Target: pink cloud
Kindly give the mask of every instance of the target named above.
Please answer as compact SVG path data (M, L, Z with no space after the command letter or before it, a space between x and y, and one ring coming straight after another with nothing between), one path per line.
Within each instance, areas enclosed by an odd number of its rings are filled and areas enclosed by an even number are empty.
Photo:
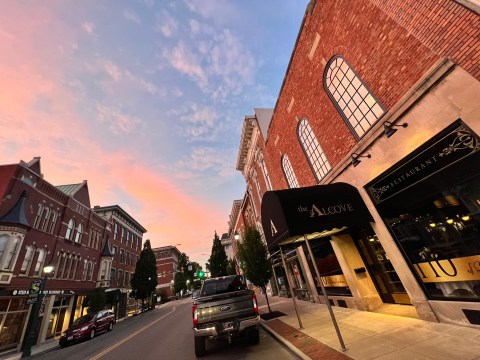
M210 252L214 230L220 233L227 228L228 213L195 195L184 193L176 184L173 174L156 172L147 161L128 154L105 149L92 135L95 130L77 110L80 84L75 81L64 83L63 49L71 48L89 27L71 29L52 22L52 14L42 1L35 9L28 9L27 15L35 12L35 16L27 16L23 6L11 1L9 10L0 15L0 34L2 53L0 60L0 82L4 90L0 94L0 119L2 130L0 137L0 164L16 163L22 160L29 161L35 156L41 156L42 170L46 180L56 185L88 181L92 205L120 205L148 230L144 239L150 239L154 247L181 243L180 250L185 252L195 261L200 261L193 256ZM102 105L100 113L119 131L129 131L130 127L138 125L138 119L128 117L117 110ZM155 90L147 83L143 83L151 91Z

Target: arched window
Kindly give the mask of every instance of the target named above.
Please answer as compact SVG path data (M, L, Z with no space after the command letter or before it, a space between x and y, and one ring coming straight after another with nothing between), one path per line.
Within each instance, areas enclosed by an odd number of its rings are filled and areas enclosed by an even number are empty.
M385 112L385 109L379 100L374 97L367 86L351 67L349 63L340 55L335 55L328 63L325 70L323 80L325 89L331 100L344 119L347 125L352 131L355 137L359 139L378 121Z
M54 233L55 229L56 222L58 217L58 212L54 210L52 210L52 213L50 219L50 226L48 232L53 233Z
M36 264L34 270L34 276L40 276L42 271L43 271L43 267L45 260L46 250L44 249L39 249L38 251L38 255Z
M330 171L331 167L310 125L307 119L303 118L299 123L298 128L298 135L300 143L302 147L309 162L313 172L318 182Z
M35 247L33 246L27 246L26 249L26 253L20 270L20 274L23 275L28 275L29 272L31 267L32 262L35 252Z
M50 209L47 207L45 207L44 212L43 221L41 226L41 230L46 231L47 231L49 219L50 213Z
M14 241L9 244L9 248L5 255L6 255L6 257L3 264L2 269L12 271L14 266L16 262L17 254L18 253L21 242L21 238L17 236L12 240Z
M33 226L35 228L39 228L40 226L41 221L43 212L43 204L38 204L37 214L36 215Z
M71 240L73 236L73 230L75 227L75 221L72 219L71 218L68 224L65 238L69 240Z
M90 262L85 259L84 262L84 264L82 276L82 280L86 280L87 272L87 267L89 266Z
M285 177L290 188L298 188L299 186L298 182L288 156L285 154L283 154L281 159L283 172L284 172Z
M76 236L75 237L75 241L76 243L80 243L81 241L81 239L83 228L82 224L79 224L77 228Z

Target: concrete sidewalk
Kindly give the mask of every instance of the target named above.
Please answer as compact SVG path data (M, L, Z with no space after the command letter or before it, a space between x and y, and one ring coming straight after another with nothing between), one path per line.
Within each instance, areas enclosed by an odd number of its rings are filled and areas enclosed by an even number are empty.
M269 297L271 310L287 314L267 321L262 321L262 326L271 333L303 359L350 359L365 360L369 359L388 360L459 360L480 359L480 330L467 327L429 322L413 318L382 314L339 307L332 307L347 351L342 351L341 346L326 305L318 304L305 301L296 301L302 324L304 329L299 329L299 323L291 298ZM264 295L257 294L261 313L268 313Z

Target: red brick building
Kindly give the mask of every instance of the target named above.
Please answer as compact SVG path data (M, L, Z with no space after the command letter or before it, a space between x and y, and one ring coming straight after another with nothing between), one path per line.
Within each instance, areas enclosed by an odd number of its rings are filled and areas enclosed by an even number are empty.
M311 1L307 8L277 102L270 119L257 115L245 118L237 164L248 185L241 216L243 222L256 224L261 220L269 249L274 253L280 244L291 257L286 260L290 279L284 279L281 271L276 271L278 286L287 290L289 282L295 289L306 290L313 301L323 301L316 266L331 304L364 310L383 311L387 306L408 306L421 319L480 327L480 272L472 269L480 260L480 107L480 20L478 3L471 1L438 0L434 1L339 1ZM279 238L274 218L262 219L264 194L271 190L292 189L301 201L296 215L304 213L322 218L310 239L312 252L308 251L303 236ZM320 206L308 196L319 190L333 203ZM357 218L352 204L368 209L368 218ZM349 210L352 214L344 214L344 224L339 224L333 213ZM337 205L334 201L350 194L353 202ZM321 190L307 188L322 184Z
M156 257L156 261L158 278L158 283L156 289L156 293L157 297L161 297L163 299L171 299L175 297L174 288L173 290L175 272L176 274L178 267L178 261L181 253L176 246L165 246L163 247L153 248Z
M131 279L135 271L136 263L140 256L143 240L143 235L147 230L140 224L129 214L118 205L112 205L110 206L94 206L93 211L111 224L112 224L112 235L110 239L114 256L110 272L108 274L108 279L110 282L110 288L106 290L108 296L108 300L114 309L117 318L121 318L133 313L136 311L137 305L134 297L130 297L131 289Z
M45 287L46 300L41 308L37 342L42 342L49 338L58 337L74 319L84 314L86 310L86 297L97 287L109 287L109 279L102 275L109 274L112 260L108 242L111 225L91 210L87 182L56 187L45 180L41 171L40 158L34 158L31 162L0 166L0 266L0 352L9 349L19 349L24 339L27 320L32 307L27 301L32 281L42 280L44 266L53 264L54 272L49 277Z

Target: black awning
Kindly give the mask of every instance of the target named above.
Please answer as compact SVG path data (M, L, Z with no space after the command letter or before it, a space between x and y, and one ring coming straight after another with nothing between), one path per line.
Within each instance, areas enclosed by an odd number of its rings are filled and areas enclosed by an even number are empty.
M354 186L344 183L334 183L332 184L308 187L266 192L263 197L261 211L262 223L269 251L275 249L280 242L291 237L345 227L359 226L374 221L358 191Z

